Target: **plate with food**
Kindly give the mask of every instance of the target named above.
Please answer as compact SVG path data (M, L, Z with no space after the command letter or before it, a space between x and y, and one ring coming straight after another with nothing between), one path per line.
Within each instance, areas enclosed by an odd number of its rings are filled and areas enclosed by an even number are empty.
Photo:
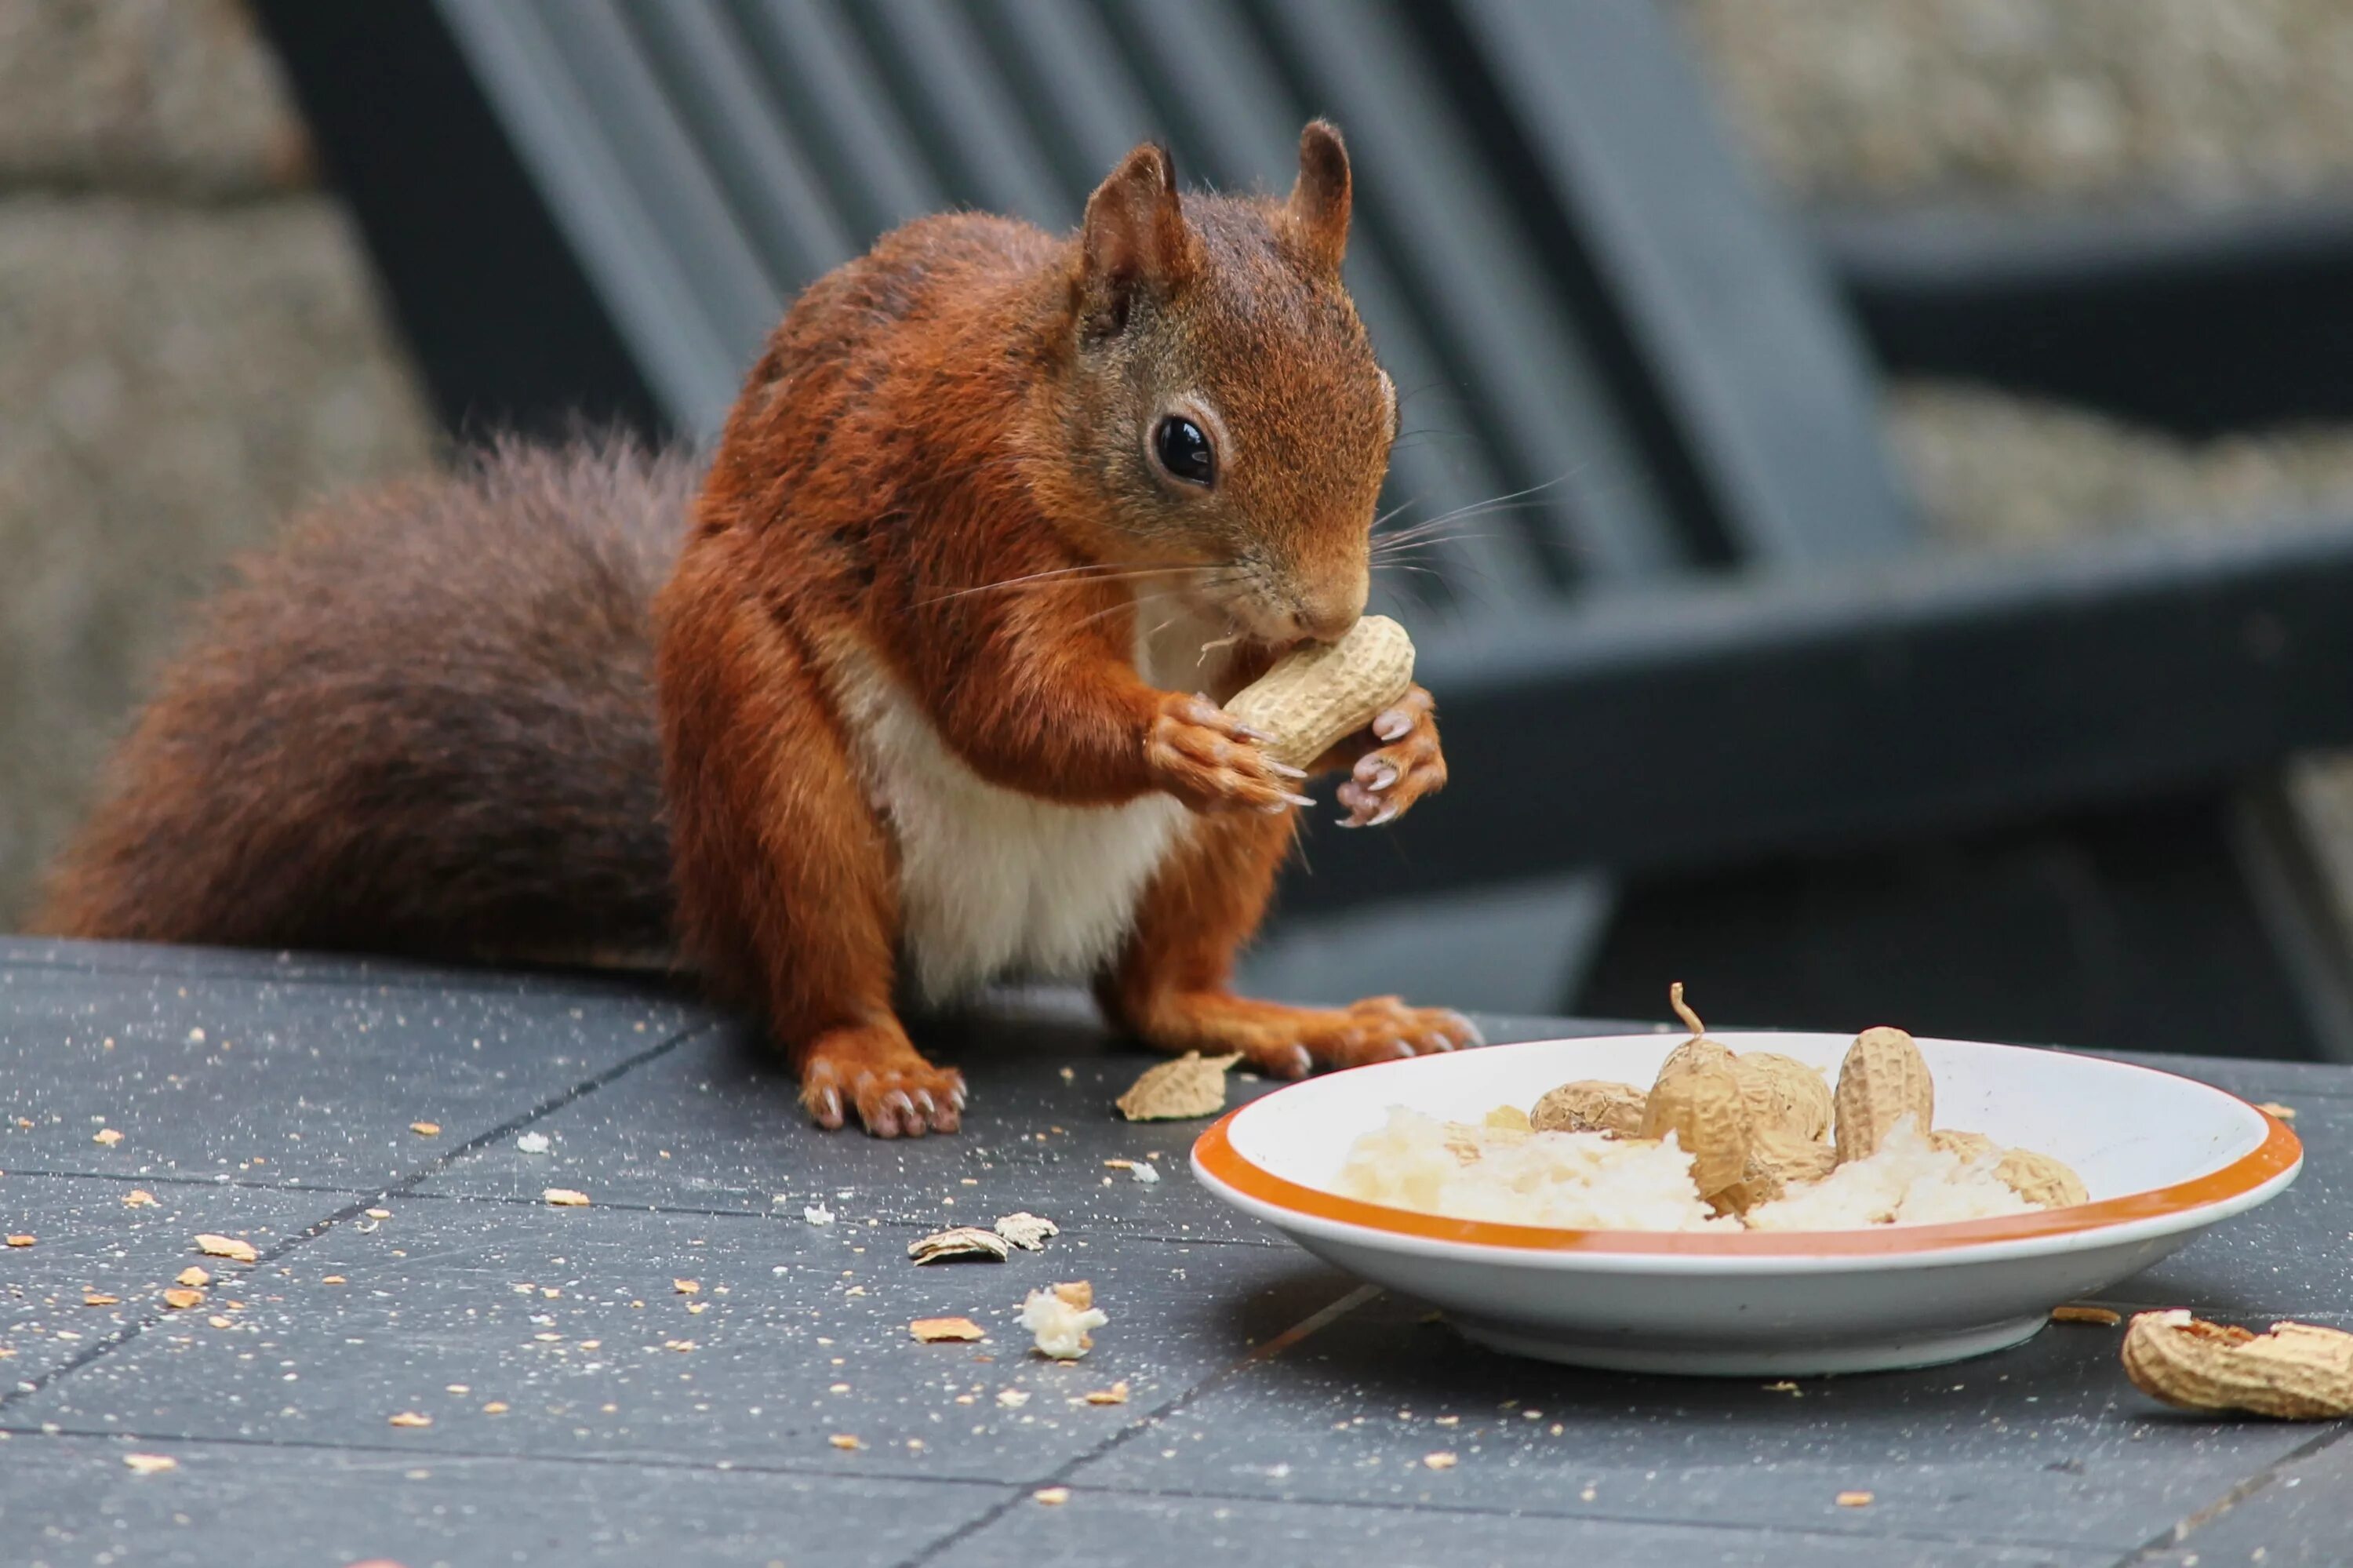
M1440 1308L1469 1339L1507 1352L1611 1369L1718 1375L1829 1373L1934 1364L2000 1350L2033 1335L2055 1307L2116 1284L2176 1251L2202 1230L2278 1195L2301 1170L2301 1143L2280 1119L2221 1090L2149 1067L2059 1051L1933 1039L1878 1027L1855 1034L1705 1032L1675 988L1688 1033L1564 1039L1398 1060L1293 1085L1229 1114L1202 1134L1191 1162L1208 1189L1342 1268Z

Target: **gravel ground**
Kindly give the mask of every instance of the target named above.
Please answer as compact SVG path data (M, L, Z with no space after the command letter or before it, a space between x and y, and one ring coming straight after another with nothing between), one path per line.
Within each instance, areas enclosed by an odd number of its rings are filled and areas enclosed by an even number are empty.
M1782 186L1808 198L2053 196L2174 201L2299 194L2353 181L2353 6L2341 0L1673 0L1734 123Z
M1887 389L1888 435L1934 528L1947 543L1964 547L2019 547L2153 527L2236 527L2255 525L2285 514L2353 507L2353 429L2329 425L2243 434L2193 444L2071 406L2027 399L1966 385L1905 380Z

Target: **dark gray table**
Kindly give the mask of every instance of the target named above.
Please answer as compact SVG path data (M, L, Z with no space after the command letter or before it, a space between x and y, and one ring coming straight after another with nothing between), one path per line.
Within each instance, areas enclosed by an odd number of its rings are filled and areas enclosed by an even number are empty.
M1162 1563L1231 1555L1311 1563L2179 1564L2345 1563L2353 1465L2338 1427L2199 1421L2155 1407L2122 1378L2112 1329L2056 1326L2013 1352L1941 1370L1767 1385L1595 1374L1499 1358L1303 1255L1197 1189L1183 1159L1197 1125L1126 1126L1107 1107L1145 1062L1107 1049L1083 1009L1056 998L1011 998L987 1019L930 1029L927 1044L964 1063L976 1093L961 1137L896 1144L812 1131L755 1039L677 995L591 979L436 971L327 959L0 940L0 1230L37 1239L0 1252L0 1563ZM2353 1069L2241 1062L2173 1062L2238 1092L2295 1106L2311 1162L2295 1190L2123 1288L2111 1306L2185 1305L2237 1320L2353 1318ZM1113 1321L1077 1365L1032 1361L1011 1315L1028 1287L1088 1277ZM927 1229L1028 1209L1060 1222L1060 1238L1008 1263L912 1267L903 1246ZM989 1329L980 1344L915 1344L911 1319L966 1314ZM217 1277L202 1307L167 1309L160 1291L192 1263ZM201 1232L249 1239L258 1265L195 1256ZM1487 1020L1498 1039L1577 1032L1570 1021ZM1165 1179L1147 1186L1103 1161L1154 1157ZM586 1191L590 1208L548 1207L547 1187ZM1126 1404L1083 1401L1122 1381ZM132 1453L177 1462L139 1474Z

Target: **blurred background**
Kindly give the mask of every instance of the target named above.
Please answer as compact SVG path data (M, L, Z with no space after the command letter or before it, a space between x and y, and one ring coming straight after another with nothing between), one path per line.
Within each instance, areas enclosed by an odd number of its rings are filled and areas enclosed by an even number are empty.
M958 200L1068 223L1102 151L1134 132L1170 134L1191 178L1283 180L1301 111L1332 111L1349 133L1362 184L1353 279L1436 453L1411 481L1454 502L1546 486L1504 525L1572 607L1603 586L1778 566L1765 586L1905 558L1978 560L2168 539L2132 581L2199 577L2194 541L2353 516L2353 5L2333 0L1683 0L1567 5L1576 36L1470 4L1328 37L1328 5L717 5L271 6L221 0L14 0L0 8L0 928L20 916L190 601L304 501L434 461L460 428L553 424L566 409L702 435L777 301L890 219ZM2103 780L1850 832L1809 827L1593 871L1589 844L1532 851L1527 879L1498 878L1495 849L1448 857L1438 821L1345 889L1437 867L1427 900L1387 916L1309 895L1258 964L1262 981L1304 993L1402 977L1465 1005L1641 1011L1668 976L1715 980L1727 1012L1767 1022L1846 1025L1883 1003L1916 1026L2287 1055L2353 1052L2342 936L2353 891L2353 806L2324 670L2243 746ZM1799 395L1852 379L1866 435L1778 449L1764 371L1714 379L1713 352L1775 358L1707 311L1727 294L1788 328ZM628 138L571 160L584 132L635 115L654 147L709 174L714 239L680 217L670 250L598 228L596 184L660 185ZM1579 382L1568 350L1504 375L1474 296L1546 301L1559 276L1567 342L1601 367ZM1841 516L1849 506L1903 516L1903 549L1858 529L1777 556L1744 546L1740 514ZM1573 737L1635 778L1681 768L1671 725L1629 717L1627 731ZM970 90L972 115L1021 118L1036 166L962 154L949 116ZM1495 592L1495 560L1456 563L1428 619L1476 631ZM1710 289L1662 247L1754 198L1755 233L1694 241L1728 281ZM1461 212L1422 207L1402 174L1483 165ZM1520 636L1587 692L1576 649L1607 617ZM1625 217L1694 170L1729 193L1692 213ZM1874 895L1950 908L1903 935L1854 909ZM1917 572L1841 589L1857 606L1947 591ZM2212 861L2228 885L2210 930L2179 870ZM2163 619L2116 641L2118 664L2181 652ZM1727 472L1790 469L1678 501L1717 443ZM1540 405L1550 396L1631 412L1592 428ZM2244 800L2260 784L2269 845L2251 863ZM1191 77L1181 50L1223 55L1226 26L1252 47ZM1609 94L1656 71L1671 90L1647 107ZM2034 705L1990 661L1989 701ZM2017 580L1988 567L1969 591L1999 599ZM1487 647L1460 655L1472 685L1503 656ZM740 170L807 164L771 190ZM2327 578L2234 556L2230 570ZM1627 495L1662 493L1655 527ZM1557 152L1559 196L1535 175ZM2195 997L2165 986L2209 967ZM826 69L820 45L870 74Z

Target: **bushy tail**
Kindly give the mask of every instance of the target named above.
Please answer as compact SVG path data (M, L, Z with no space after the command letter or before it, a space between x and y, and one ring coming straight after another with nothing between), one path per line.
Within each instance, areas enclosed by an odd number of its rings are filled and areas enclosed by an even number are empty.
M244 565L241 582L216 597L109 768L100 806L53 870L40 929L80 937L469 957L668 948L673 916L653 683L652 601L680 547L699 469L692 457L588 440L558 448L501 441L450 472L340 501L298 521L278 549Z

